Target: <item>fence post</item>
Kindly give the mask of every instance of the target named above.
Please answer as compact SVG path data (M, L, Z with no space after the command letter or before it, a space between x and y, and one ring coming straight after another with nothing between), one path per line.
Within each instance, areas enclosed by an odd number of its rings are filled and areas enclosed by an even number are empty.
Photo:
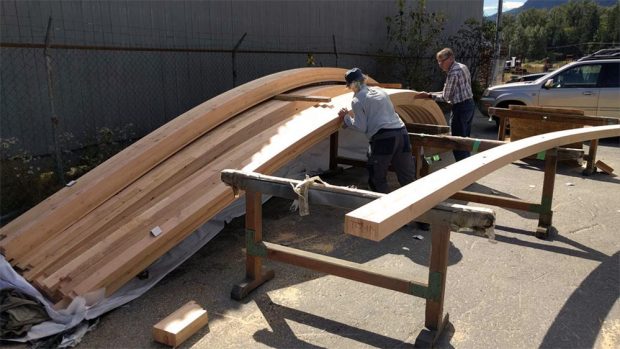
M233 87L236 87L237 72L236 71L236 52L247 34L247 32L242 35L242 36L234 47L232 53L232 71Z
M497 69L499 65L500 55L500 33L502 30L501 25L501 21L503 1L500 0L498 3L498 8L496 22L496 29L494 46L493 51L493 58L491 64L491 71L490 75L491 81L486 85L489 86L495 83L495 76Z
M55 111L53 87L52 67L52 63L50 51L51 45L52 21L51 15L48 20L45 43L44 55L46 59L46 64L47 78L49 102L50 104L51 120L53 132L52 134L53 138L54 148L56 163L56 174L61 184L66 184L64 174L63 163L60 149L58 129L59 120Z
M332 34L333 48L336 59L336 62L335 66L338 67L338 55L336 43L335 34Z

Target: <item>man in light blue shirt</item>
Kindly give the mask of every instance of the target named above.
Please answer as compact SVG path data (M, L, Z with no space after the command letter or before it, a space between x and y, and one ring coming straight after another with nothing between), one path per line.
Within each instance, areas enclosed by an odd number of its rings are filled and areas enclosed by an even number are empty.
M387 172L391 163L401 186L411 183L415 178L415 168L408 134L404 124L395 111L392 103L387 93L380 88L366 86L366 78L359 68L354 68L346 72L345 77L347 85L354 93L351 110L344 108L338 112L344 127L348 127L365 134L370 142L367 167L369 175L369 187L374 191L388 194Z

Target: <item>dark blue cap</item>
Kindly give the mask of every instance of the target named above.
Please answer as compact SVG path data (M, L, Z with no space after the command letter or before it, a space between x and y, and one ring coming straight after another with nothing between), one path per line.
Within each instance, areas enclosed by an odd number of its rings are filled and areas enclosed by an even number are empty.
M352 68L345 73L345 79L347 88L352 82L357 81L362 81L364 77L362 72L361 69L357 68Z

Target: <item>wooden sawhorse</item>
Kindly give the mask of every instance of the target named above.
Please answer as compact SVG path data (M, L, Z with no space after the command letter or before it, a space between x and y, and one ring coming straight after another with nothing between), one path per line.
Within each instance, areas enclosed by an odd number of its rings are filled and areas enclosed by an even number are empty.
M492 205L505 208L517 209L538 214L539 220L535 235L540 238L548 238L552 225L552 203L558 154L568 158L574 158L578 156L579 151L571 149L557 148L536 155L538 159L545 160L545 167L541 202L532 202L493 195L477 193L469 191L459 191L450 198L454 199ZM425 154L424 149L432 148L446 150L466 150L474 153L483 151L506 143L505 141L487 140L453 136L448 135L449 131L449 126L422 124L406 124L409 133L412 146L412 152L416 159L416 176L420 178L428 173L429 167L425 160L426 156L436 154ZM338 156L338 134L334 133L330 139L330 171L335 172L339 163L358 167L366 167L366 162L361 160L346 158Z
M489 108L489 114L500 119L498 130L498 140L503 141L506 139L506 130L509 122L511 127L511 137L516 135L517 131L522 134L519 138L525 137L536 134L541 134L554 131L579 127L613 125L620 123L620 120L616 118L599 116L589 116L585 115L583 110L560 108L541 107L517 105L510 105L509 109L501 108ZM585 155L586 165L582 173L587 176L596 172L596 156L598 145L598 139L590 140L587 157Z
M451 227L471 228L480 231L494 228L495 215L492 210L453 204L441 204L415 219L431 224L431 249L428 279L427 283L405 279L369 270L364 265L300 250L263 241L261 197L263 193L289 199L299 199L298 194L293 190L293 186L301 185L302 181L293 180L233 170L224 170L221 175L222 181L237 190L241 189L246 191L246 280L232 288L231 297L237 300L242 299L259 286L274 277L274 271L263 269L262 260L266 258L365 283L408 294L426 299L425 326L416 340L416 345L424 347L432 347L448 322L448 313L444 318L443 310L448 260L449 244ZM354 209L385 195L368 191L308 182L307 203Z
M575 157L578 150L559 148L554 148L535 155L539 159L545 161L541 202L533 202L494 195L477 193L469 191L460 191L451 196L452 199L467 201L536 213L539 217L538 225L534 235L540 238L548 238L552 224L552 204L557 166L558 154L563 154L564 157ZM410 133L411 142L420 148L428 147L441 148L449 150L465 150L474 153L482 151L505 144L507 142L443 135L431 135ZM421 161L425 154L419 152L417 161Z

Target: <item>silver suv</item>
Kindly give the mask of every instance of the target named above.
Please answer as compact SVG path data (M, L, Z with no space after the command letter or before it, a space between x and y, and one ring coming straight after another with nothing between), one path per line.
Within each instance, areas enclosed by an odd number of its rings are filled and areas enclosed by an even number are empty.
M480 111L488 116L488 107L499 107L506 108L512 104L520 105L573 108L584 110L586 115L615 117L620 119L620 59L615 58L611 59L597 59L577 61L568 64L533 81L506 84L494 86L485 90L479 104Z

